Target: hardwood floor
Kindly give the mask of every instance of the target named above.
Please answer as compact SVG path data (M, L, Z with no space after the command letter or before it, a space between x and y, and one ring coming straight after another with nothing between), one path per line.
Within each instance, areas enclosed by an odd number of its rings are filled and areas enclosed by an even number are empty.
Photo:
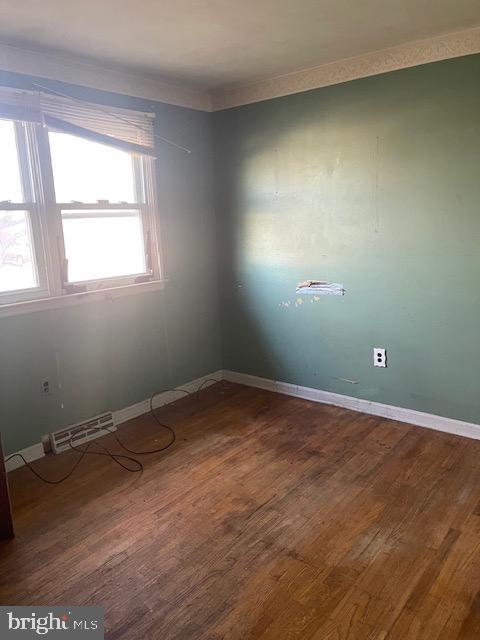
M197 640L244 639L279 640L414 640L480 638L480 443L399 423L232 384L226 388L218 385L161 410L162 417L177 429L177 443L165 453L143 457L146 469L141 476L124 472L108 460L93 455L84 461L71 479L59 486L44 486L23 468L10 474L17 539L1 544L0 597L1 604L98 604L105 608L107 639ZM159 443L158 428L149 416L144 416L121 428L121 435L136 449ZM71 464L76 454L70 453L36 462L40 471L53 477ZM102 440L115 449L110 436Z

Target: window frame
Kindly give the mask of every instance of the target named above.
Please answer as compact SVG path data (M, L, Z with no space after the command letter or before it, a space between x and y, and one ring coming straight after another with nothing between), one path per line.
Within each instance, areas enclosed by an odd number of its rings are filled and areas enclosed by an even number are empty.
M3 118L0 112L0 119L12 122L14 126L17 154L22 191L24 202L16 202L4 201L0 202L0 211L25 211L30 234L32 254L38 285L34 287L0 292L0 305L44 298L50 294L48 267L45 252L45 217L38 195L41 178L38 172L36 140L32 132L32 124L13 120L9 118Z
M55 300L58 307L61 299L76 297L77 302L92 297L86 294L108 292L108 298L116 288L124 288L126 293L143 289L163 288L163 264L161 248L155 173L155 159L148 156L133 155L132 168L138 202L125 204L103 202L73 204L56 202L53 170L49 139L49 130L40 123L14 120L11 116L3 114L0 107L0 118L14 123L16 135L19 164L25 203L0 203L0 209L26 211L30 226L38 285L34 288L0 292L0 316L3 310L18 306L35 308L34 302ZM146 272L139 274L131 274L78 282L68 282L68 276L61 210L81 211L86 210L109 211L122 209L138 211L142 226Z

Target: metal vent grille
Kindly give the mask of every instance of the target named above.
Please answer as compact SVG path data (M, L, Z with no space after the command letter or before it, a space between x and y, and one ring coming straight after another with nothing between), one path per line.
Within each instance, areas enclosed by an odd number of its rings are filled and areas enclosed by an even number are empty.
M78 445L102 436L112 431L117 431L112 412L107 412L53 433L50 434L50 439L53 452L57 454L70 449L70 442L74 445Z

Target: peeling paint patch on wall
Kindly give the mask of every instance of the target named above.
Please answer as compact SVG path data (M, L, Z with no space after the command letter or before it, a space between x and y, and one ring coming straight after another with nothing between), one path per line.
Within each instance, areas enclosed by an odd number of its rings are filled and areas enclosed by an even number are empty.
M296 290L296 294L309 295L313 295L317 296L322 295L344 295L345 290L342 284L338 283L316 280L307 280L298 284Z

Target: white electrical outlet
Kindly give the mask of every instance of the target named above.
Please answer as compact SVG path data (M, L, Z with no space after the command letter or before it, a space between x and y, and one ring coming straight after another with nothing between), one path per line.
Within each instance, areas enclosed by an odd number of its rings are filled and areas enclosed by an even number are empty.
M384 348L374 348L373 351L374 366L379 367L385 367L387 366L386 355L386 349Z

